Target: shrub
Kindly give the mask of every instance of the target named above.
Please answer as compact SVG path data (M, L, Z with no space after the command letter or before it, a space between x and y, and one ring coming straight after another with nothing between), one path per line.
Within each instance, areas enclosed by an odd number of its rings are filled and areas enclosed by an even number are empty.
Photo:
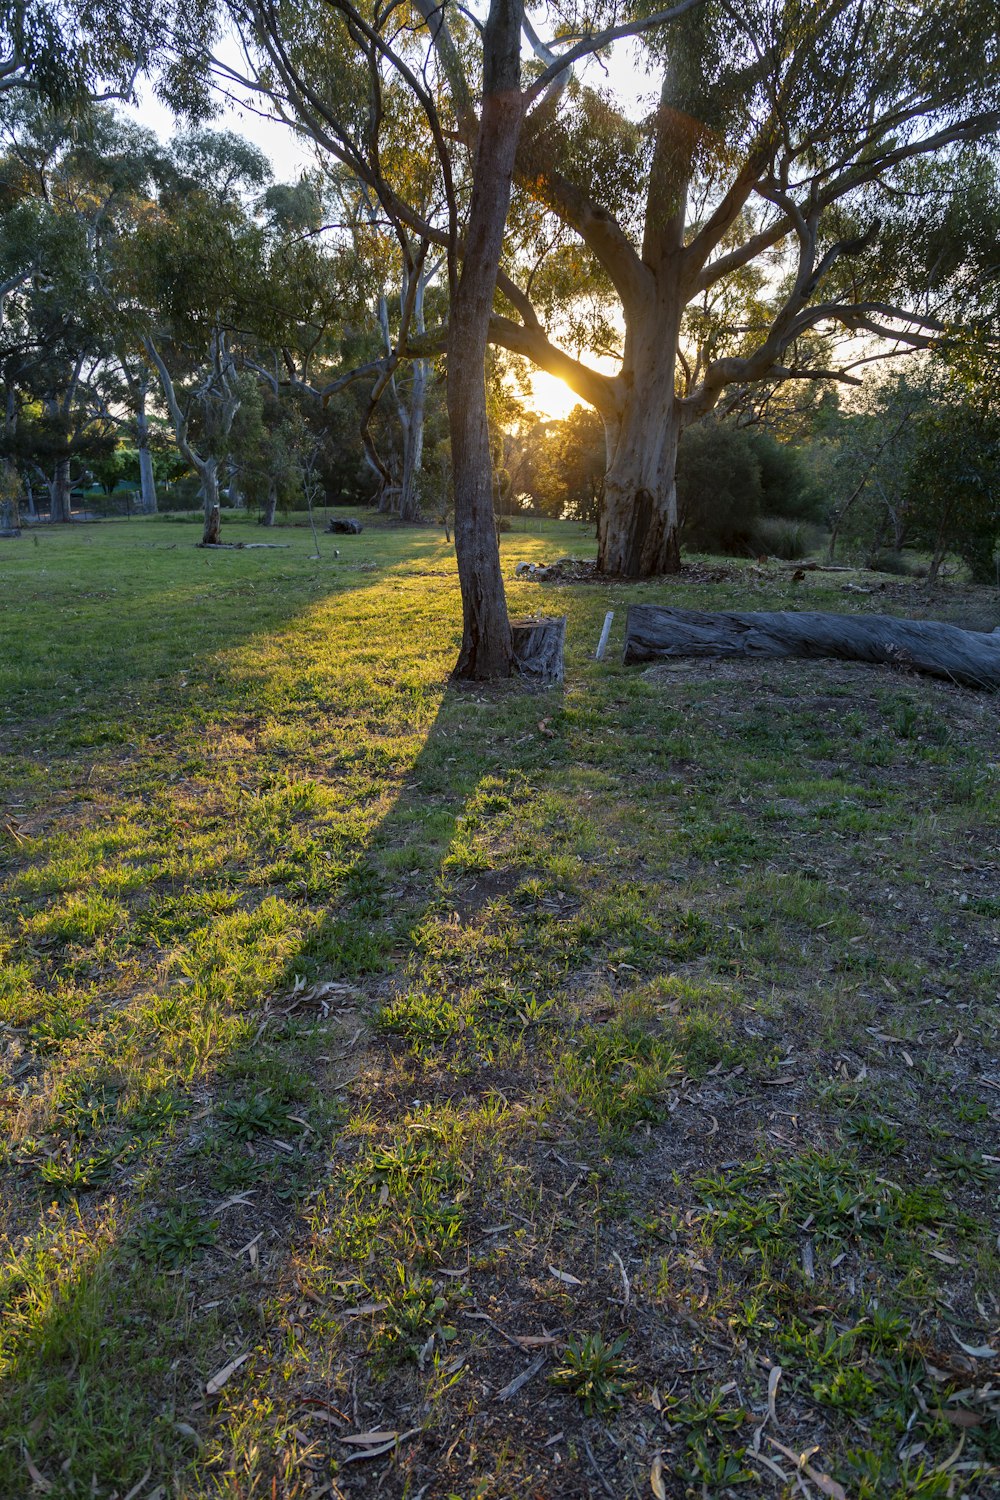
M779 556L798 557L817 543L805 530L793 541L778 537L778 545L757 535L762 515L813 524L822 517L824 503L820 490L809 477L799 453L767 433L741 429L729 423L705 421L686 430L680 444L677 467L678 506L685 545L697 550L742 555L765 550Z
M751 547L754 552L790 561L806 557L820 550L825 544L826 534L817 526L805 522L792 520L779 516L761 516L755 523L751 539Z

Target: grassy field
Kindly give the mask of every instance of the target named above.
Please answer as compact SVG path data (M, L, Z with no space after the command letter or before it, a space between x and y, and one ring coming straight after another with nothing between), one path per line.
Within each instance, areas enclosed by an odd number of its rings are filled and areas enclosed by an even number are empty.
M593 551L581 528L554 526L502 538L513 608L569 614L565 690L467 689L449 684L460 620L453 553L438 532L374 530L338 539L282 529L283 550L202 552L191 525L139 521L40 531L0 546L4 652L0 656L0 1173L0 1495L132 1500L356 1497L849 1496L853 1500L996 1495L1000 1476L997 1036L1000 776L996 701L946 685L843 664L623 668L616 659L626 602L859 609L997 623L995 594L863 577L868 594L844 593L844 577L728 563L665 586L515 584L514 563ZM591 660L605 609L618 610L608 661Z

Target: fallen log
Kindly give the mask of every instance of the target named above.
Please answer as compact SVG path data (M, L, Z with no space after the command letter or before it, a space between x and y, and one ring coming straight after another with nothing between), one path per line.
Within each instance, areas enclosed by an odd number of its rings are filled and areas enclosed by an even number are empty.
M325 529L327 533L338 534L349 534L356 535L361 533L363 529L361 522L353 518L340 518L334 517L329 519Z
M935 621L899 619L882 615L843 615L813 612L706 613L659 606L635 605L628 608L623 661L629 663L688 657L742 659L827 658L874 663L941 678L967 687L1000 690L1000 627L991 633L965 630Z
M539 684L563 682L564 676L564 648L567 618L562 616L511 621L512 644L515 670L521 675Z

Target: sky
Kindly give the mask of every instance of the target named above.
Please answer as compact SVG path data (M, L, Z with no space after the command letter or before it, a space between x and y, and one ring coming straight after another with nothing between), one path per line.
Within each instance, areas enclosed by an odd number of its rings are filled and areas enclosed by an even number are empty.
M277 181L293 181L316 164L316 148L283 122L266 116L250 99L219 95L220 113L211 123L212 128L232 130L259 147L271 161ZM590 59L577 74L592 87L612 90L625 113L634 118L646 113L652 105L655 80L640 66L638 49L633 42L621 42L603 60ZM562 419L579 403L579 398L560 380L541 371L534 371L531 378L532 405L544 419ZM123 109L166 141L178 127L170 110L158 100L148 86L141 89L138 104ZM234 35L224 39L217 52L222 63L241 71L243 61L239 45ZM589 362L606 373L614 373L615 362L600 358Z

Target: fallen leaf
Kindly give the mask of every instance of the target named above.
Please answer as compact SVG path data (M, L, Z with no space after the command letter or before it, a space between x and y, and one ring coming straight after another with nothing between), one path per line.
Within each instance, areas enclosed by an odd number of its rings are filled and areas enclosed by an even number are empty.
M768 1379L767 1402L769 1415L775 1426L781 1426L777 1418L775 1404L777 1391L783 1372L781 1365L776 1365L770 1370Z
M985 1418L981 1415L962 1409L952 1411L945 1411L943 1414L946 1420L961 1427L970 1428L983 1425Z
M384 1301L379 1303L369 1303L342 1310L341 1316L346 1317L369 1315L384 1310L387 1305Z
M962 1341L952 1329L950 1330L952 1337L960 1349L969 1356L976 1359L993 1359L997 1357L997 1351L988 1346L972 1346Z
M226 1384L232 1376L250 1357L250 1350L230 1362L216 1373L206 1384L206 1393L210 1396L217 1394Z
M833 1500L847 1500L847 1495L845 1489L828 1475L817 1471L808 1464L803 1464L804 1471L820 1492L828 1496Z
M526 1369L521 1372L497 1393L496 1400L501 1401L508 1400L524 1387L544 1366L548 1357L544 1353L537 1356Z
M551 1265L548 1268L551 1275L561 1282L568 1285L579 1286L583 1285L582 1281L570 1273L561 1270Z
M419 1433L422 1429L418 1427L397 1435L393 1434L388 1441L379 1445L363 1447L343 1460L344 1465L356 1462L378 1457L387 1452L395 1450L405 1441Z
M653 1495L659 1500L667 1500L667 1490L663 1475L663 1465L661 1456L657 1455L653 1462L650 1474L650 1483Z
M29 1455L25 1452L24 1454L25 1462L29 1475L35 1485L39 1487L44 1493L49 1493L53 1488L52 1482L43 1476L34 1464Z
M252 1191L237 1194L223 1201L217 1205L211 1210L211 1214L214 1215L234 1206L239 1206L248 1204L253 1195Z
M396 1440L399 1435L397 1430L373 1430L363 1433L344 1435L339 1438L340 1442L360 1446L373 1446Z
M142 1477L125 1495L124 1500L136 1500L148 1481L151 1475L151 1469L147 1468L146 1472Z
M775 1438L768 1437L768 1442L780 1451L795 1464L798 1469L804 1473L821 1492L832 1500L847 1500L847 1494L843 1487L829 1476L817 1470L808 1462L808 1458L817 1451L815 1447L798 1455Z

